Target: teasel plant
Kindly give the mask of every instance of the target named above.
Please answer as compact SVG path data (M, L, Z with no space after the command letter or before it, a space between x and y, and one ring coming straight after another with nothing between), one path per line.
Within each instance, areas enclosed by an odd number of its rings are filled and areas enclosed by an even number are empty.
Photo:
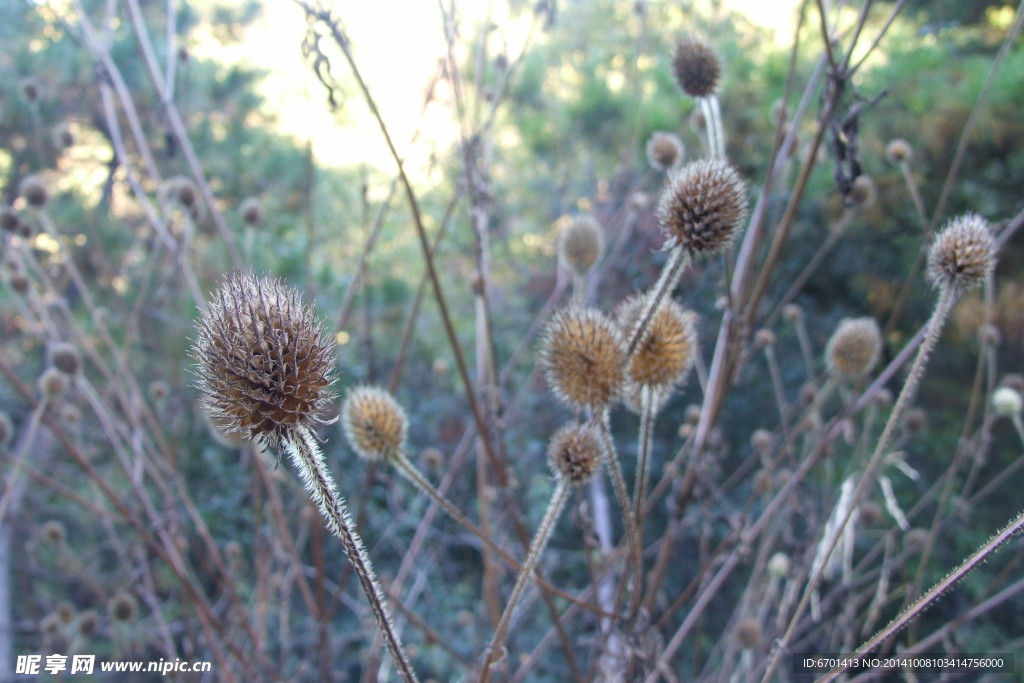
M298 293L277 280L253 275L233 275L219 288L197 325L197 337L192 349L203 405L210 416L228 433L237 433L263 447L287 454L298 472L306 490L330 530L339 540L360 582L399 673L409 682L418 680L405 653L370 561L326 464L314 428L325 422L318 416L335 399L331 387L335 379L334 344L326 335L312 308L300 302Z

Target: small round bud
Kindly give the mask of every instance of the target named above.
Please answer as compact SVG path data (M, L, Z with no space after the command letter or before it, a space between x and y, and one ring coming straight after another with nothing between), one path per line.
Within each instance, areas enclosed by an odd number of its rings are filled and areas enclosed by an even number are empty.
M997 415L1011 417L1019 417L1022 409L1022 398L1020 393L1016 390L1006 386L1002 386L993 393L992 400L993 409Z
M696 425L699 421L702 414L702 406L695 404L691 404L686 407L684 415L684 419L686 423Z
M599 311L588 308L571 307L557 311L546 327L541 348L541 359L549 386L558 398L570 407L599 409L608 406L618 397L625 383L625 348L618 328Z
M742 648L746 650L752 650L757 646L761 639L761 629L756 619L752 618L745 618L737 625L736 636L737 641Z
M759 453L763 453L769 449L774 441L774 438L771 432L765 429L758 429L753 432L750 441L751 445L754 450Z
M49 361L51 365L67 375L74 375L81 369L81 358L76 348L71 344L62 342L54 344L49 348Z
M790 568L790 561L788 556L782 552L775 552L769 560L767 568L771 575L779 579L785 578L789 574Z
M108 603L108 612L113 621L126 622L130 620L135 616L137 605L135 598L124 590L114 595Z
M671 173L658 207L659 225L666 239L665 248L681 247L692 254L710 254L724 250L732 242L739 225L747 215L746 188L738 173L728 163L718 160L699 160L688 164Z
M645 210L648 206L650 202L650 197L645 193L640 191L636 191L631 193L628 200L630 208L634 211L639 212Z
M597 470L602 460L602 445L596 430L590 427L571 424L559 429L552 438L548 450L549 462L555 475L571 483L582 484L589 480Z
M682 162L685 152L683 144L676 135L666 132L654 132L648 141L646 147L646 153L649 164L656 170L663 171L674 168Z
M33 174L22 179L19 185L19 193L25 200L28 205L36 209L40 209L44 207L49 199L49 193L42 179L39 175Z
M939 287L952 287L963 290L973 288L992 273L995 263L993 241L986 221L978 214L966 214L950 221L944 229L935 237L928 254L928 273L933 284Z
M786 304L782 310L782 318L788 322L793 323L799 320L803 317L803 309L797 304Z
M929 535L928 530L921 528L914 528L905 533L903 540L905 549L915 549L923 547Z
M679 40L676 45L673 60L673 67L678 84L683 91L692 97L706 97L714 94L721 76L721 67L718 57L707 43L695 37L688 36Z
M387 460L400 455L405 443L407 430L407 419L404 411L390 394L381 388L362 385L349 390L341 409L343 430L351 446L362 457L372 460Z
M170 392L170 388L167 382L158 379L151 382L148 387L148 393L152 401L159 402L165 400Z
M68 376L55 368L49 367L42 372L38 379L38 388L40 393L45 397L55 397L65 392L68 387Z
M765 328L757 330L754 336L754 342L757 347L767 347L774 346L776 342L776 335L772 331Z
M46 542L52 545L62 545L66 538L66 528L62 522L55 520L49 520L43 524L40 530L40 536Z
M58 618L62 624L70 624L75 618L76 611L73 605L65 601L63 601L57 605L56 612Z
M243 220L248 226L256 226L262 222L262 203L257 197L248 197L240 204L239 211Z
M19 231L20 220L16 212L12 208L4 206L0 211L0 227L6 232L13 233Z
M861 175L856 177L851 186L849 194L846 199L847 205L863 208L867 208L874 204L877 196L877 190L875 182L868 175Z
M909 433L913 434L922 430L927 425L927 414L922 408L913 408L906 411L902 419L903 428Z
M906 140L897 138L890 141L887 145L885 151L885 156L891 163L898 164L909 163L913 155L913 150L910 144Z
M559 235L558 251L561 262L570 269L581 275L585 275L601 258L604 248L604 240L603 231L599 223L591 215L583 215L572 218Z
M877 363L881 348L881 333L877 323L872 317L842 320L826 346L826 363L830 371L841 375L849 379L856 379L868 373Z
M71 147L75 144L75 139L70 127L67 123L60 123L52 129L52 137L54 146L58 151L62 151Z
M424 449L421 455L421 458L426 468L435 471L439 470L445 465L446 458L443 452L439 449L435 447L429 447Z
M40 99L42 92L42 88L40 82L32 76L28 76L19 80L18 89L20 97L27 103L31 104L36 102Z
M79 614L77 625L78 633L83 637L89 637L93 635L97 629L99 621L99 616L95 610L89 609Z
M979 342L982 346L991 347L996 347L1000 345L1001 341L1001 334L999 328L991 324L981 325L978 331L978 336Z

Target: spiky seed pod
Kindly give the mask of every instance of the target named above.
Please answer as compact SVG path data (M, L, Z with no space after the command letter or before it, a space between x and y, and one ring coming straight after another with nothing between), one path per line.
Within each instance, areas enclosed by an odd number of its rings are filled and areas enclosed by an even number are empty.
M752 650L757 646L761 639L761 629L759 624L755 618L745 618L737 625L736 634L737 641L742 648L748 650Z
M707 43L693 36L688 36L679 40L676 45L673 60L673 67L678 84L685 93L695 98L711 96L717 88L721 75L721 66L718 57Z
M362 457L372 460L386 460L398 456L404 447L406 438L408 421L405 412L390 394L381 388L363 385L354 388L349 391L342 405L341 412L341 421L345 435L353 449Z
M890 141L885 148L885 155L888 161L895 164L901 164L905 162L909 162L913 156L913 148L906 140L897 138Z
M685 152L683 144L676 135L666 132L654 132L646 144L646 153L648 161L655 170L662 171L674 168L682 162Z
M581 275L585 275L601 258L604 248L604 238L602 226L591 215L581 215L572 218L568 224L559 234L558 251L561 262L570 269Z
M89 637L94 634L98 626L99 620L99 616L95 610L89 609L80 613L77 623L78 633L84 637Z
M59 520L49 520L40 527L40 536L48 543L52 545L59 545L63 544L66 538L66 528Z
M602 458L602 448L601 439L593 427L570 424L560 428L551 439L548 450L549 463L555 475L571 483L580 484L586 483L599 468Z
M130 621L135 616L137 605L135 598L130 594L124 591L120 591L111 598L108 603L108 612L113 621L124 622Z
M881 332L876 321L869 317L852 319L843 319L837 327L826 346L826 363L829 370L850 379L856 379L868 373L877 363L882 345Z
M335 398L329 387L334 380L334 343L310 308L301 304L298 293L275 279L235 275L218 290L198 325L198 336L191 354L197 362L198 386L202 392L201 402L211 419L222 424L224 434L237 433L246 438L259 440L265 446L278 448L283 438L295 429L312 427L319 420L318 415Z
M262 202L256 197L248 197L240 204L239 211L243 220L247 225L256 226L262 222Z
M693 255L710 254L724 250L732 241L739 225L747 215L746 186L737 172L728 163L716 159L691 162L671 173L658 206L658 215L660 227L666 239L665 248L681 247Z
M0 211L0 227L6 232L15 233L19 228L20 221L16 212L9 207L4 206Z
M6 447L14 432L13 424L6 412L0 412L0 450Z
M23 178L19 185L19 193L25 200L28 205L36 209L41 209L46 205L49 199L49 193L42 179L39 175L33 174Z
M20 97L27 103L31 104L36 102L40 99L42 91L41 84L35 77L28 76L21 79L18 84L18 89Z
M928 274L934 285L938 287L948 286L961 290L967 290L981 283L993 271L995 263L993 241L987 222L978 214L966 214L951 220L943 230L935 237L928 254Z
M851 186L849 194L846 199L847 205L863 208L867 208L874 204L877 196L876 184L870 176L864 175L859 175L854 180Z
M72 344L63 342L53 344L49 350L49 361L51 365L67 375L75 375L81 367L81 358L77 350Z
M55 368L49 367L44 370L40 375L38 379L38 387L40 394L46 397L54 397L58 396L66 391L68 386L68 376Z
M543 338L541 356L549 387L560 400L571 407L600 409L610 405L619 395L625 382L625 348L618 328L599 311L590 308L570 307L557 312L548 323Z
M1006 386L1002 386L993 393L992 400L992 405L996 414L1002 416L1015 417L1021 415L1022 405L1022 398L1020 393L1016 390Z
M629 379L637 384L655 387L666 387L680 381L692 367L695 360L697 342L694 315L686 311L674 301L667 300L662 302L641 336L630 358L627 370ZM623 335L630 339L636 331L639 319L646 307L647 299L644 294L628 298L619 308L618 316Z

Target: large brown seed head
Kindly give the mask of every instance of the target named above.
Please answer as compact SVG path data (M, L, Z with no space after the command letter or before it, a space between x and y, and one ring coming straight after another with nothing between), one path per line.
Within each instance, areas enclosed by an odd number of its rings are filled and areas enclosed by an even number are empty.
M318 414L335 398L329 387L334 381L333 341L329 340L311 308L302 305L296 291L285 287L279 280L249 276L233 276L219 290L198 325L198 337L191 352L196 361L203 406L212 419L222 425L224 433L237 433L248 439L256 439L266 446L279 447L282 439L298 428L311 426L318 421Z
M986 220L977 214L966 214L950 221L947 225L935 238L929 251L928 260L928 273L931 280L938 287L948 286L963 290L969 289L981 283L994 269L995 262L993 241Z
M542 346L542 360L549 386L560 400L574 408L588 407L598 409L606 407L618 397L625 380L625 351L622 338L616 326L601 313L594 309L571 307L558 311L547 325Z
M559 429L552 438L548 450L549 463L555 475L570 482L579 484L587 482L597 470L601 462L602 447L600 437L593 427L570 424Z
M680 39L676 45L673 60L673 67L678 84L685 93L693 97L706 97L714 93L718 85L721 75L721 67L718 57L708 44L703 41L691 36Z
M747 215L747 201L744 183L733 167L721 160L699 160L687 164L671 174L658 206L659 224L666 239L665 248L680 246L692 254L709 254L724 250L733 240L739 225Z

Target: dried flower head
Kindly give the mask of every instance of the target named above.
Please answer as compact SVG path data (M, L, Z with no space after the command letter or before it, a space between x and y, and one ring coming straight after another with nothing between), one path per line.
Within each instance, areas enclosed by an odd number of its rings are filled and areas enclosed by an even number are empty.
M748 650L752 650L757 646L761 639L761 629L757 620L753 618L746 618L739 622L736 631L736 637L737 641L742 648Z
M49 361L51 365L67 375L73 375L77 373L81 367L81 358L77 350L72 344L64 342L52 344L49 350Z
M572 483L582 484L587 482L598 469L602 458L602 446L600 438L595 429L589 426L570 424L559 429L552 438L548 450L549 462L555 475Z
M928 274L934 285L941 287L948 286L963 290L974 287L991 274L995 264L994 250L992 237L985 219L976 214L966 214L950 221L944 229L935 237L928 254Z
M571 307L557 312L548 324L543 339L541 355L548 383L557 397L571 407L605 408L616 399L623 387L625 379L625 347L617 327L600 312L589 308Z
M646 147L646 153L648 161L655 170L662 171L674 168L682 162L685 152L683 144L676 135L666 132L654 132L648 141Z
M55 368L49 367L44 370L40 375L38 379L38 388L41 395L45 397L54 397L58 396L68 389L68 376Z
M204 214L204 207L199 189L191 179L183 176L175 176L160 183L159 194L165 203L179 206L190 215L193 220L199 220Z
M788 322L794 323L803 317L803 309L797 304L787 304L782 309L782 317Z
M59 152L74 146L75 141L74 135L68 123L61 123L54 127L51 134L54 146Z
M694 254L709 254L724 250L732 241L739 225L747 215L747 202L744 183L737 172L727 163L720 160L697 160L671 173L658 206L658 216L661 229L666 239L665 248L679 246Z
M89 609L79 614L77 625L78 633L84 637L90 637L97 629L99 621L99 616L95 610Z
M203 406L213 421L222 423L225 434L236 433L275 448L293 430L310 427L319 420L318 414L334 399L330 387L334 379L334 342L326 334L311 308L301 304L297 292L284 286L279 280L235 275L219 289L198 325L198 336L191 354L196 361Z
M589 215L582 215L572 218L568 224L561 232L559 236L558 251L561 262L580 275L586 274L600 259L604 249L604 240L603 231L596 219Z
M678 84L683 91L693 97L706 97L714 93L721 76L721 67L718 57L707 43L693 36L688 36L679 40L676 45L673 60L673 67Z
M137 605L135 598L130 594L124 591L120 591L111 598L108 603L108 612L113 621L126 622L130 620L135 616Z
M63 523L57 520L49 520L40 527L40 535L43 540L52 545L62 545L66 538L66 529Z
M59 619L62 624L69 624L74 620L76 613L74 606L70 603L66 601L61 601L56 608L56 613Z
M997 415L1006 416L1013 418L1020 416L1022 408L1022 398L1020 393L1016 390L1006 386L1002 386L993 393L992 400L992 405L994 410Z
M4 206L0 211L0 227L6 232L15 233L19 228L20 221L16 212L10 207Z
M854 319L843 319L837 327L826 346L826 363L829 370L851 379L856 379L868 373L877 363L882 345L881 332L876 321L868 316Z
M408 421L404 411L391 395L383 389L370 386L357 386L349 391L342 405L341 412L343 429L350 444L361 457L373 460L387 460L400 454L405 444Z
M885 151L885 156L891 163L900 164L909 162L913 156L913 148L906 140L897 138L890 141L887 145Z
M40 82L34 77L28 76L19 80L18 87L18 91L21 98L27 103L31 104L36 102L40 99L42 92L42 88Z
M876 184L870 176L864 175L859 175L854 180L851 185L850 191L846 198L847 205L862 208L869 207L875 203L877 196L877 191Z
M674 301L666 300L661 303L640 337L630 358L627 370L630 380L640 385L664 387L679 382L692 367L695 360L697 343L694 314L686 311ZM646 295L636 295L623 302L618 309L618 319L625 338L633 338L648 300Z
M10 277L10 285L13 290L19 294L24 295L29 291L30 284L27 278L19 274L15 274Z
M239 211L243 220L247 225L254 226L262 222L262 202L256 197L248 197L240 204Z
M25 200L28 205L36 209L40 209L45 206L49 199L49 194L45 184L40 176L36 174L26 176L22 179L19 185L19 193Z

